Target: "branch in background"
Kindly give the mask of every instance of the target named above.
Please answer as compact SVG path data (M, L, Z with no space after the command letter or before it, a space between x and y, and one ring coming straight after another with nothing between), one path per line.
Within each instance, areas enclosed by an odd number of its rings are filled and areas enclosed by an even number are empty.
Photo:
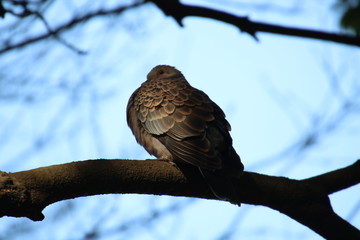
M115 193L132 193L162 195L181 196L211 199L216 199L212 194L197 169L190 166L180 166L181 171L169 163L160 161L102 160L89 160L45 167L22 172L8 173L2 172L0 176L0 216L27 217L36 221L43 219L42 211L46 206L59 201L84 196ZM282 177L277 177L249 172L245 172L242 178L233 182L242 190L242 203L266 206L283 213L303 224L327 239L360 239L360 231L334 213L331 207L328 195L328 189L343 189L360 182L359 175L360 160L358 162L345 168L317 176L315 181L303 180L293 180ZM355 173L352 180L348 182L349 172ZM336 185L330 188L329 185Z
M53 37L60 41L68 47L72 49L77 51L77 49L62 39L59 39L59 34L67 30L70 30L79 24L84 23L96 17L116 15L120 14L129 9L137 7L145 3L142 2L137 3L127 6L119 6L112 9L105 10L101 9L96 11L87 13L81 16L77 16L70 20L56 27L53 27L50 32L49 30L43 33L33 37L26 39L14 44L10 44L6 45L0 49L0 54L16 49L18 49L43 40Z
M182 26L182 20L188 16L195 16L208 18L217 20L234 25L244 32L248 33L256 39L257 39L256 33L261 32L265 32L291 36L295 36L309 38L329 41L356 46L360 46L360 37L319 31L279 26L277 25L251 21L246 17L240 17L227 13L203 7L199 7L184 5L177 0L146 0L152 2L158 6L166 15L171 16ZM78 51L75 47L71 45L64 40L59 38L59 34L74 27L79 24L86 22L96 17L116 15L120 14L129 9L143 5L146 2L140 1L128 6L119 6L112 9L100 9L96 11L85 14L81 16L77 16L67 22L55 27L50 31L45 32L36 36L25 39L17 43L5 45L4 47L0 48L0 54L16 49L18 49L39 41L54 37L71 49ZM2 9L0 4L0 18L7 10Z
M0 18L4 18L6 11L6 10L3 6L2 1L0 1Z
M251 21L246 17L240 17L224 12L203 7L199 7L186 5L180 3L179 0L149 0L157 5L166 15L171 16L177 21L180 26L183 26L182 22L185 17L190 16L195 16L209 18L217 20L234 25L244 32L246 32L256 39L257 39L256 32L265 32L293 36L309 38L329 41L351 45L360 46L360 37L318 31L287 27L264 23Z
M82 55L86 54L86 51L82 50L78 48L72 44L68 42L60 36L59 35L58 33L54 32L43 15L38 12L35 12L34 15L35 15L42 21L48 32L49 33L57 40L65 46L77 53L77 54Z

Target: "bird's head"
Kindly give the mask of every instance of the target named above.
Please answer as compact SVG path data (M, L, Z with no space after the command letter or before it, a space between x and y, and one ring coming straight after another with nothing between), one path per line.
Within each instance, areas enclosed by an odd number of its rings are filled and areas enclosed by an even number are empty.
M147 77L147 81L150 81L155 79L170 78L177 77L180 75L182 75L181 72L174 67L166 65L159 65L155 67L148 73Z

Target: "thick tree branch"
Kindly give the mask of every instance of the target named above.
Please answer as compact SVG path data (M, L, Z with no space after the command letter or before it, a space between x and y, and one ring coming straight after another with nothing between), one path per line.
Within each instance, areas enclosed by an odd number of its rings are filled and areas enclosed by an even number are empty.
M347 167L323 174L304 180L304 181L311 185L315 185L320 186L327 194L331 194L338 191L352 186L360 182L360 159L353 164L349 167Z
M166 15L171 16L177 21L180 26L184 26L182 24L183 19L188 16L195 16L208 18L217 20L234 25L240 29L240 30L248 33L256 39L256 32L265 32L293 36L309 38L329 41L351 45L360 46L360 37L325 32L319 31L279 26L277 25L251 21L246 17L240 17L224 12L203 7L199 7L186 5L180 3L179 0L147 0L156 4Z
M62 200L91 195L117 193L132 193L194 197L210 199L216 199L212 194L197 169L189 166L180 166L181 170L166 162L149 160L145 161L123 160L90 160L39 168L27 171L11 173L2 172L0 176L0 216L28 217L33 220L42 220L44 217L41 212L48 205ZM338 191L342 188L330 177L336 172L335 179L341 179L340 175L346 175L350 172L357 174L352 175L356 180L349 181L345 184L340 184L345 188L359 182L359 161L356 164L316 177L317 180L322 176L323 180L311 181L307 179L302 181L270 176L249 172L245 172L242 178L233 182L241 189L243 203L266 206L281 212L310 228L327 239L360 239L360 232L333 212L327 195L330 184L335 184ZM324 185L324 181L330 182Z

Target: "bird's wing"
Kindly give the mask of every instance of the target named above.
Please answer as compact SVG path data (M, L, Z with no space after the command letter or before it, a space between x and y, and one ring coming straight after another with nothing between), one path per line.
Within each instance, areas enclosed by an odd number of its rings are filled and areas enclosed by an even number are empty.
M182 89L176 89L172 91L167 91L165 95L140 105L138 113L138 117L146 131L155 137L178 159L199 167L211 170L222 169L222 161L216 148L215 144L226 144L222 131L227 133L230 128L223 112L216 104L212 102L206 94L199 90L190 87Z

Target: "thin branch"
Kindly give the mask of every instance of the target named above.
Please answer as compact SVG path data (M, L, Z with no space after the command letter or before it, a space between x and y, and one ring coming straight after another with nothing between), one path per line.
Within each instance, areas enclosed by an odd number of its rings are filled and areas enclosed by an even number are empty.
M251 21L246 17L241 17L224 12L203 7L199 7L186 5L180 3L179 0L149 0L158 6L166 15L171 16L177 21L180 26L183 26L182 22L185 17L190 16L195 16L209 18L217 20L234 25L242 31L246 32L252 36L257 40L256 32L265 32L285 35L309 38L330 41L345 44L356 46L360 46L360 37L358 37L347 35L324 32L320 31L303 29L290 27L287 27L259 22Z
M33 37L24 40L14 44L7 45L0 49L0 54L4 53L11 50L18 49L39 41L47 39L53 37L57 38L59 41L59 34L74 27L79 24L84 23L96 17L104 16L109 15L116 15L120 14L129 9L137 7L145 3L140 1L139 3L135 3L131 5L125 6L119 6L112 9L103 10L99 10L82 15L83 16L78 16L56 27L52 28L52 31L47 31L43 33ZM70 45L66 42L62 41L67 47L74 49L74 46Z
M27 217L36 221L43 219L42 211L46 206L59 201L84 196L114 193L132 193L162 195L181 196L211 199L216 199L211 192L196 168L189 166L179 166L181 170L166 162L160 161L106 160L91 160L44 167L22 172L8 173L2 172L0 176L0 216ZM293 180L287 178L270 176L246 171L241 179L233 179L234 183L242 191L241 202L248 204L266 206L281 212L310 228L327 239L350 239L360 239L360 231L334 213L327 194L328 185L334 184L336 189L341 189L331 178L333 172L324 175L323 181ZM342 169L336 170L336 175L346 175L351 171L356 172L359 168L357 163ZM359 183L360 179L356 176L352 175L356 180L351 181L353 185ZM329 181L324 190L324 181ZM342 184L345 189L349 184Z
M49 33L57 40L65 46L71 50L75 52L80 55L85 55L87 52L83 50L80 49L67 41L60 36L59 35L58 33L54 32L45 18L42 14L38 12L34 12L35 15L39 18L46 28Z

